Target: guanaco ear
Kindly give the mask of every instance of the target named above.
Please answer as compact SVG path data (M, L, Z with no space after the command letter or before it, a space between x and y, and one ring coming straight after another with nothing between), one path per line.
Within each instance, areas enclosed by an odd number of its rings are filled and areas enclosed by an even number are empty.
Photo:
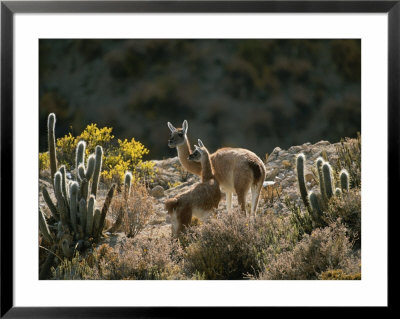
M198 139L198 143L200 147L204 147L204 145L200 139Z
M187 132L188 128L188 124L187 120L184 120L182 126L182 130L183 128L185 135Z
M195 145L194 144L195 150L199 150L199 146Z
M176 130L176 129L169 121L167 124L171 132L175 132Z

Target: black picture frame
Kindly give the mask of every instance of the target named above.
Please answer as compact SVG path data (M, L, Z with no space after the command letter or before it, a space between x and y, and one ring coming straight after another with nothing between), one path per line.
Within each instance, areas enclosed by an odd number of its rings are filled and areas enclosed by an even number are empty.
M399 126L400 80L400 0L391 1L266 1L259 1L1 1L1 173L1 282L1 317L12 318L117 318L140 317L188 317L192 310L188 308L141 308L83 307L57 308L37 307L31 308L15 307L13 301L13 244L11 240L13 233L13 89L13 21L15 13L118 13L122 12L193 13L206 13L239 12L254 13L258 12L279 13L388 13L388 19L388 170L388 245L390 249L390 227L394 227L390 213L394 206L394 199L398 196L395 192L399 179L399 156L400 130ZM211 309L214 315L226 315L226 308ZM210 308L196 309L196 315L202 315L206 312L211 312ZM243 308L234 310L237 315L248 313L248 309ZM310 310L291 307L298 314ZM391 304L389 296L388 306L383 309L389 309Z

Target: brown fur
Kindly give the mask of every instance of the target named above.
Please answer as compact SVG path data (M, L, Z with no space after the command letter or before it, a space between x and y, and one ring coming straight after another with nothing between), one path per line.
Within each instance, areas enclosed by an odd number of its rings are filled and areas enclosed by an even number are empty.
M210 155L210 160L214 171L214 175L220 186L222 191L226 193L228 198L229 194L236 193L238 197L238 201L241 208L245 213L245 201L248 190L252 190L252 212L254 215L258 205L259 196L266 174L266 170L263 162L256 154L246 149L240 148L233 148L225 147L219 149ZM176 129L172 133L172 124L170 128L171 134L169 142L170 147L177 147L178 155L181 164L190 172L197 175L201 175L201 167L200 163L189 161L187 158L191 152L191 148L187 136L187 121L186 127Z
M172 234L175 236L179 234L186 227L190 224L192 216L199 212L205 214L214 208L217 208L221 198L221 194L219 185L213 174L213 169L209 159L209 155L207 150L205 156L201 158L202 176L202 181L193 185L193 187L187 191L178 195L174 198L168 199L165 203L165 208L170 216L177 220L172 220ZM197 216L202 218L205 216Z

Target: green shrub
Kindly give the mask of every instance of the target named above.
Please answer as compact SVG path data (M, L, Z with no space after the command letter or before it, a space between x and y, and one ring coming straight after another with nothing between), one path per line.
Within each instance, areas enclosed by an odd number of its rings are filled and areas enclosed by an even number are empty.
M338 222L327 227L315 229L310 235L305 234L303 239L295 245L293 250L283 252L268 264L258 279L295 280L303 280L318 279L320 274L326 271L336 269L341 269L347 273L360 272L359 265L359 257L353 255L351 242L346 234L347 228Z
M220 214L217 218L213 218L199 226L191 228L188 235L189 242L184 255L185 271L188 276L199 274L205 279L242 279L249 275L256 275L262 270L267 259L272 255L278 254L289 249L297 239L298 235L287 220L271 214L259 216L255 219L243 216L239 211Z

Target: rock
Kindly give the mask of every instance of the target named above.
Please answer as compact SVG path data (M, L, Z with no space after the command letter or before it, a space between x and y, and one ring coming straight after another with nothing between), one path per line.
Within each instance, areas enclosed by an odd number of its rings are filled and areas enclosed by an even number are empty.
M330 143L331 142L322 140L318 142L313 146L317 146L330 145Z
M295 154L299 153L302 149L302 147L300 146L293 146L289 148L288 151L290 153Z
M156 198L160 198L164 196L164 188L162 186L158 185L156 186L152 189L150 193L151 195L152 196Z
M281 148L279 147L275 147L271 154L268 156L267 163L272 160L276 160L278 156L280 151L281 151Z

